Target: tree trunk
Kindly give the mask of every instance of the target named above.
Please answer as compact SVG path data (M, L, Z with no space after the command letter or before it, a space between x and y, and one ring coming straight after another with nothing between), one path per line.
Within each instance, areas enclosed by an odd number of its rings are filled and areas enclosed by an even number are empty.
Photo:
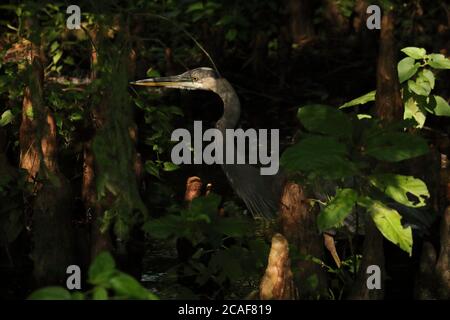
M382 120L390 121L402 119L403 115L403 105L401 97L399 80L398 79L396 54L397 52L396 42L394 36L395 18L392 10L389 10L383 14L381 23L380 46L378 55L377 74L377 86L375 106L376 113Z
M324 295L327 287L327 279L326 272L321 265L313 261L312 258L323 260L324 255L323 244L323 239L318 231L316 223L316 212L314 212L308 203L302 187L295 183L289 182L285 185L281 203L281 207L280 218L282 233L290 243L295 246L302 257L301 261L294 267L298 269L298 278L296 282L299 298L302 299L316 298L318 293Z
M288 0L289 20L291 35L292 43L301 46L310 41L314 33L313 24L313 3L309 0Z
M380 46L378 55L377 74L377 86L375 106L375 111L379 118L387 122L402 119L403 113L403 107L396 65L396 50L394 34L394 14L392 10L386 9L381 21ZM350 294L349 299L375 299L373 300L383 299L384 293L385 264L383 242L383 237L369 216L367 220L365 228L365 237L363 249L363 256L359 270L354 284ZM367 267L371 265L377 265L381 271L382 282L381 289L369 289L367 286ZM361 5L364 6L363 0Z
M60 173L57 162L57 146L56 139L57 132L54 119L49 109L44 106L43 89L44 84L43 69L43 57L39 44L31 43L28 70L28 84L24 92L22 118L19 137L20 145L20 167L28 171L28 179L35 184L35 197L33 206L32 229L32 258L34 262L34 278L38 286L65 283L67 265L74 264L73 257L73 244L71 222L71 195L69 181ZM28 30L32 30L33 22L29 19L26 23Z

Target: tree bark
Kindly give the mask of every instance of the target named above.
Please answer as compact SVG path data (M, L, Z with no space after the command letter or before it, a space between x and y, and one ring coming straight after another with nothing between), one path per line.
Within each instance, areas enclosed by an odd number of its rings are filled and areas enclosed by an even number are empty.
M324 295L327 287L327 279L326 272L321 265L313 261L312 258L323 260L324 254L323 243L323 239L317 230L316 219L316 212L314 212L308 203L302 187L296 183L288 182L285 186L281 201L281 205L280 220L282 233L290 243L295 246L302 257L299 263L294 267L298 269L298 279L296 282L299 298L302 299L316 298L318 293Z
M292 43L301 46L310 41L314 33L313 22L313 3L309 0L288 0L289 20L291 35Z
M44 106L44 85L43 56L39 43L30 43L30 51L28 70L28 85L24 91L22 118L19 135L20 149L20 167L27 171L29 181L33 182L35 187L35 197L33 205L32 228L32 257L34 264L33 273L37 286L65 283L67 265L74 264L73 257L73 242L71 228L71 194L69 182L59 171L57 160L57 132L54 119L49 109ZM34 20L26 20L26 27L31 34Z
M378 56L377 73L377 86L375 106L375 111L379 118L388 121L402 119L403 115L403 105L401 97L399 79L398 79L396 54L397 52L396 42L394 36L395 19L393 10L388 10L383 15L381 23L380 44Z

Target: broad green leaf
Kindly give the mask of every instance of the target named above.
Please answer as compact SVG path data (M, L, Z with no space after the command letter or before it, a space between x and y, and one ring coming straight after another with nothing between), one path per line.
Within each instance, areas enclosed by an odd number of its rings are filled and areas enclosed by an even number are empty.
M426 50L422 48L412 47L407 47L400 50L410 57L414 58L415 59L421 59L425 58L426 54Z
M115 263L110 253L104 251L97 255L97 256L91 265L88 272L89 280L90 283L96 285L101 285L106 283L109 279L116 271L115 267Z
M430 195L426 185L422 180L409 176L390 174L378 174L376 175L369 176L370 183L391 198L404 205L410 207L422 207L426 205L426 199L430 197ZM414 196L415 200L414 202L408 198L408 194Z
M431 87L428 82L420 81L419 79L421 78L418 78L417 81L409 80L408 81L408 87L410 90L418 95L424 96L428 96L429 95L431 91Z
M450 59L446 58L443 54L432 54L428 55L429 60L428 63L430 66L436 69L450 69Z
M382 203L378 201L373 201L371 205L368 207L368 211L370 214L378 230L382 233L384 237L405 251L411 256L412 254L412 243L413 245L412 231L411 227L404 228L401 223L401 215L397 211L386 206Z
M347 117L346 114L332 107L323 105L308 105L303 107L299 108L297 116L304 127L310 132L326 134L341 137L350 137L352 133L352 124L350 118Z
M433 89L435 85L435 77L432 71L431 71L427 69L424 69L419 72L419 76L422 77L427 80L430 85L431 89Z
M355 190L351 189L338 189L335 196L323 210L319 213L317 220L318 227L321 232L331 228L337 226L342 223L347 216L351 213L352 209L357 201L358 195Z
M147 172L152 175L158 178L160 178L159 172L159 168L157 164L153 161L152 160L148 160L147 162L146 160L144 167Z
M417 71L420 65L419 63L416 63L414 59L410 57L406 57L399 62L397 67L400 84L407 80L411 78Z
M353 175L356 171L356 167L348 158L346 146L338 141L334 138L330 137L313 136L301 140L295 145L286 149L281 156L281 165L288 171L293 172L314 173L329 179L335 179Z
M11 123L14 118L14 116L11 111L12 110L6 110L6 111L2 113L0 120L0 127L6 126L7 124Z
M129 275L120 272L117 276L113 277L110 281L111 286L119 297L123 297L132 299L151 300L157 300L158 298L153 294L146 289L135 279Z
M416 101L411 96L406 102L404 106L405 107L404 112L404 119L413 119L417 122L417 126L418 128L422 128L424 124L426 119L426 115L418 105Z
M51 286L53 287L47 287L39 289L32 293L28 298L30 300L71 300L71 295L69 291L61 287L55 287Z
M427 143L422 137L408 133L398 132L383 132L379 134L368 138L366 145L365 153L379 160L390 162L396 162L420 156L425 154L429 151Z
M434 95L433 98L434 98L432 103L434 107L432 111L435 115L440 116L450 116L450 107L448 103L445 99L440 96Z
M366 103L371 101L375 101L376 92L375 90L370 92L369 92L357 98L345 103L338 108L341 109L354 106L357 105L366 104Z

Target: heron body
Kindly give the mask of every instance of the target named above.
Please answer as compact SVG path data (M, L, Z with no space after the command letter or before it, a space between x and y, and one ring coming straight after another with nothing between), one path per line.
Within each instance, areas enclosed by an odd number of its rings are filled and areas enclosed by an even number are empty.
M254 216L269 219L276 217L284 181L283 175L280 172L274 175L261 175L259 168L253 166L248 164L232 164L224 163L221 166L231 186L238 196L243 200L247 207ZM241 108L239 99L234 89L228 81L212 69L203 67L191 70L176 76L163 77L140 80L131 84L150 87L163 87L190 90L202 90L211 91L218 95L223 102L223 112L222 116L216 123L216 128L220 130L224 139L222 143L226 144L226 129L235 129L240 119Z

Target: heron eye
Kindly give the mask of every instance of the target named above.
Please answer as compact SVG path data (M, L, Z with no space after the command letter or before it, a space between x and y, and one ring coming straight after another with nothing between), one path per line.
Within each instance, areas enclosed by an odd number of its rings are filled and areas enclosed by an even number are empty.
M194 76L192 77L192 81L196 82L197 81L199 80L198 77Z

